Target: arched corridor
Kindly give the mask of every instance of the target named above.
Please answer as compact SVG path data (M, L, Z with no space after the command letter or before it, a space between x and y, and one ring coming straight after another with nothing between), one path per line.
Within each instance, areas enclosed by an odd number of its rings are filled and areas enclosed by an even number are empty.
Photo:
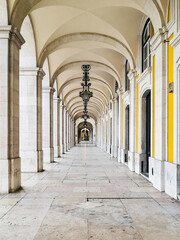
M59 207L57 201L70 201L67 195L77 198L77 202L84 210L80 212L80 224L86 222L85 239L110 239L116 239L116 230L109 231L109 220L113 219L122 239L176 239L179 225L180 179L180 33L180 0L10 0L0 0L0 220L5 229L20 231L16 239L23 237L33 220L39 222L32 230L33 237L42 238L41 227L45 230L43 219L47 217L47 225L56 222L56 214L49 219ZM76 230L73 230L72 237L68 235L68 226L63 226L58 234L65 234L57 238L78 239ZM95 222L102 219L103 236L98 235L98 230L91 226L91 220ZM151 235L156 233L156 218L162 223L158 237ZM98 206L103 204L104 214L96 209L91 211L91 206ZM17 208L17 215L21 216L17 227L13 224ZM150 206L150 212L156 216L150 216L154 224L149 223L149 214L145 206ZM78 209L72 211L72 221L78 218ZM155 207L156 202L164 211L161 218L160 209ZM68 220L69 214L62 212L62 218ZM42 212L37 210L42 198ZM32 214L28 206L32 199ZM140 217L135 209L143 213ZM146 223L151 224L148 232ZM117 203L117 217L114 212ZM125 235L127 226L129 235ZM125 220L126 213L129 226ZM143 202L140 210L139 202ZM168 216L171 221L166 223ZM27 229L21 228L27 224ZM122 229L123 222L126 227ZM136 215L133 219L132 212Z
M98 240L103 239L121 239L125 240L142 239L168 239L179 240L180 230L178 222L180 214L179 204L167 195L156 190L148 180L130 171L127 166L120 164L98 148L91 144L82 143L74 148L61 158L57 158L54 163L47 163L45 166L45 171L39 174L35 173L23 174L23 189L15 194L9 194L1 196L0 203L1 208L0 217L0 239L16 239L20 240L29 239L41 240L58 239L79 239L81 240L94 239Z

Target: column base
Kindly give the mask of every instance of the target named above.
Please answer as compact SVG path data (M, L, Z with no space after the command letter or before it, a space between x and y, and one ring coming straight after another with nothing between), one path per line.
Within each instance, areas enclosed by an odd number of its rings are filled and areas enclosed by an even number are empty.
M43 148L44 162L49 163L53 163L54 161L54 148Z
M128 166L131 171L135 171L135 153L134 152L128 151Z
M125 149L121 149L121 162L124 163L125 163Z
M139 154L140 153L135 153L135 172L139 174L143 171L142 166L142 162L145 162L146 160L146 154L141 153Z
M63 153L64 155L64 144L61 144L60 147L62 155Z
M121 150L122 149L118 148L118 162L121 163Z
M60 146L54 146L54 156L55 158L59 158L60 156Z
M21 160L20 158L16 158L14 159L0 160L0 193L8 193L17 191L21 186Z
M64 153L67 152L67 147L65 142L64 145Z
M165 162L164 160L160 160L153 158L149 157L149 180L153 185L154 187L160 191L165 191Z
M114 157L117 158L118 158L118 146L114 146Z
M178 199L178 195L180 195L180 165L169 162L165 162L165 192L172 197L176 199Z
M115 146L111 145L110 150L111 157L114 157L114 147Z
M21 150L20 152L21 158L21 171L24 172L37 172L42 171L43 167L43 155L42 151L25 151Z
M38 170L38 172L42 172L43 170L43 154L44 156L43 150L38 150L37 152L38 166L37 172Z
M103 149L106 153L107 148L106 144L105 146L104 144Z
M110 154L110 145L107 145L107 153Z

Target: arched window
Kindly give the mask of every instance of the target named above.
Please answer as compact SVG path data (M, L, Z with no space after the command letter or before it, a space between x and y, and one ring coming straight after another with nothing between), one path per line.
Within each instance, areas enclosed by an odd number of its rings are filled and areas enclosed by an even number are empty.
M130 90L130 81L128 77L128 75L130 67L128 61L129 60L126 60L125 69L125 91Z
M150 19L148 19L145 24L142 35L142 73L147 67L151 66L151 59L150 44L151 28L151 24Z

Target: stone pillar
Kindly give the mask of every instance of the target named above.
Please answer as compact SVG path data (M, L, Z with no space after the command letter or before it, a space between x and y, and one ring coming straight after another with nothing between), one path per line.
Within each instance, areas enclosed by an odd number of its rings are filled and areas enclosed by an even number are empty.
M107 123L107 153L110 154L110 114L108 109Z
M47 88L44 88L43 91L43 143L44 161L46 162L50 162L50 163L54 162L54 156L53 137L53 95L55 91L55 89L51 87Z
M38 171L42 171L43 169L43 158L42 141L42 80L45 75L43 69L39 69L37 77L37 145L38 163Z
M35 68L33 69L24 69L24 68L20 70L20 130L20 146L21 164L21 168L23 172L38 172L43 170L43 163L42 142L42 115L42 100L42 88L41 84L43 77L45 74L42 69ZM39 149L36 148L39 143ZM39 90L37 89L39 85ZM40 141L38 144L38 140ZM40 94L40 96L37 95ZM38 117L39 114L39 119Z
M67 139L67 119L66 121L67 117L67 110L68 109L64 108L64 154L67 150L67 141L66 143Z
M114 127L114 157L117 158L118 156L118 117L119 119L118 112L118 94L116 93L115 92L114 106L115 104L114 108L115 106L114 119L115 117L114 122L115 126Z
M60 157L60 99L58 98L54 98L53 100L54 120L54 135L53 133L54 137L54 157Z
M131 171L135 171L135 162L136 144L136 91L137 93L136 86L137 86L136 82L137 76L136 71L133 70L132 69L128 75L128 77L130 81L130 142L128 156L128 166Z
M69 137L69 114L67 110L66 113L66 152L68 152L69 146L69 139L68 141Z
M64 105L62 104L62 100L60 103L60 150L63 155L65 153L64 148Z
M19 155L19 50L24 42L24 40L20 34L17 29L11 26L7 26L5 27L0 27L0 67L0 130L0 134L1 138L0 143L0 193L13 192L20 188L21 184L21 161Z
M117 116L118 110L117 93L115 93L115 98L114 96L112 107L113 107L112 110L112 144L111 149L112 149L111 153L111 157L117 157L118 155L118 149L117 144L118 146L117 139Z
M71 146L71 140L70 142L71 136L71 118L69 114L68 115L68 150L70 150Z
M166 109L167 111L166 104L167 93L166 64L166 43L164 43L165 35L166 37L167 32L164 32L164 29L160 29L155 35L151 41L151 51L153 72L152 77L152 105L151 103L152 109L152 126L151 130L152 134L151 141L152 139L151 148L151 156L149 159L149 179L153 184L154 187L161 191L165 191L165 169L166 149L167 151L166 142L167 137L166 124Z
M121 121L122 117L122 95L119 89L117 92L119 96L119 122L118 120L119 127L118 131L119 139L118 156L118 162L121 162L121 157L122 141L122 119Z

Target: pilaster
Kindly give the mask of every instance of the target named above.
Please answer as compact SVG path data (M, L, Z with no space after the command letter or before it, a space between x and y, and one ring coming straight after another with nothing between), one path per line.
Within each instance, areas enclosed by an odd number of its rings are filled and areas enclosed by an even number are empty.
M0 57L1 61L0 68L0 105L4 107L0 107L0 134L3 138L0 144L0 178L0 193L13 192L20 188L21 184L21 162L19 154L19 51L23 43L24 45L24 39L15 27L11 26L7 26L3 27L0 27Z
M53 133L54 141L54 157L58 158L59 156L60 158L60 99L58 98L53 98L53 110L54 114L53 117L54 122L53 131L54 135Z

